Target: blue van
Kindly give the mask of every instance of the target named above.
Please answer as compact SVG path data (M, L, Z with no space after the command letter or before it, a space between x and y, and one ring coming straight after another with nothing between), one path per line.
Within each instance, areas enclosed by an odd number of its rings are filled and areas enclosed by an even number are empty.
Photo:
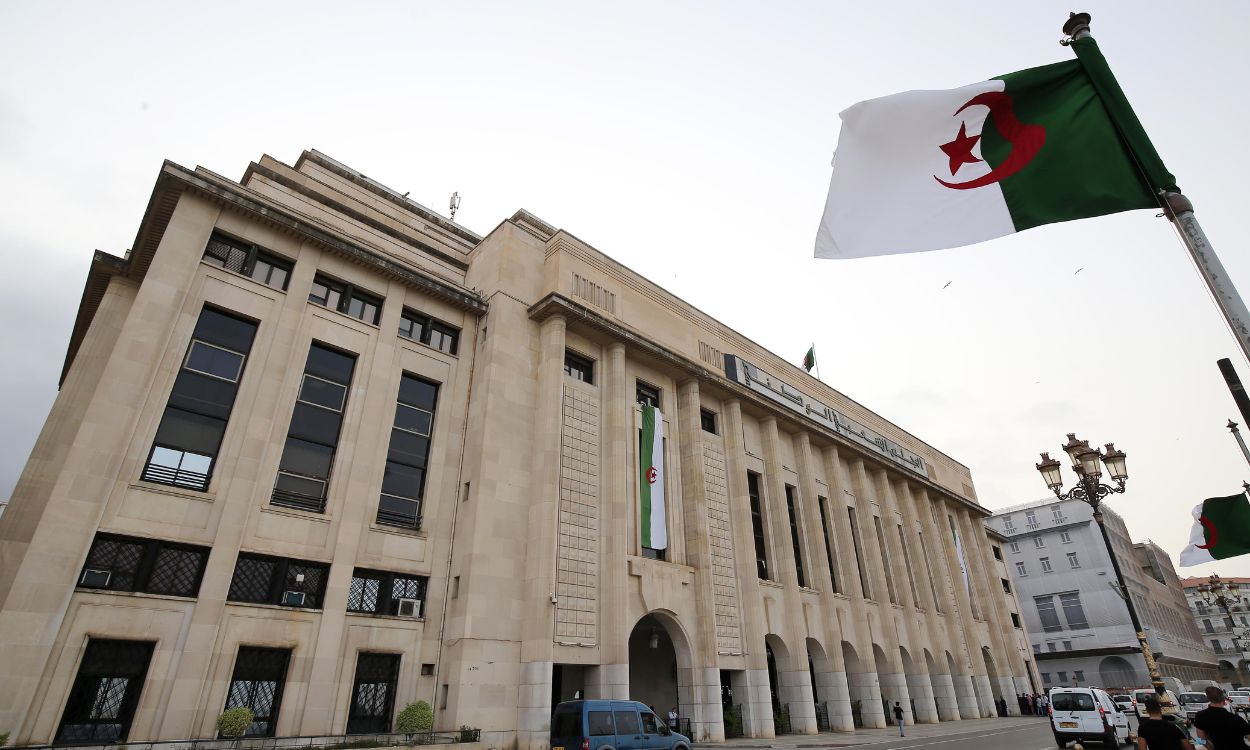
M551 722L551 750L691 750L692 743L688 737L673 731L645 704L634 701L606 700L576 700L559 703L556 707Z

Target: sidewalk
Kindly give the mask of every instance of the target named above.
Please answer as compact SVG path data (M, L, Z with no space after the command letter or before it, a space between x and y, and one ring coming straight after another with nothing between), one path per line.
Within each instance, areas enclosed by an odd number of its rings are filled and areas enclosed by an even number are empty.
M853 733L827 732L811 735L796 734L784 735L773 738L736 738L720 743L695 743L700 747L730 748L736 750L775 748L782 749L829 748L870 745L899 740L899 733L896 725L879 729L858 729ZM1046 716L1026 716L977 719L905 726L906 738L928 738L987 732L1020 727L1030 723L1046 724L1049 720Z

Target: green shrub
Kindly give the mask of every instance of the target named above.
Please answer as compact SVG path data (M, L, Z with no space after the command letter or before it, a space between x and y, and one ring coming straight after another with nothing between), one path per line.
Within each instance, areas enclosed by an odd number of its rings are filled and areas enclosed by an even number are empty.
M460 742L465 743L478 741L478 730L472 728L467 725L461 725L459 730L460 738Z
M433 726L433 714L431 706L425 701L407 704L396 718L395 728L397 732L409 735L430 732Z
M253 722L255 718L253 711L245 707L239 707L226 710L219 717L217 721L217 728L221 736L228 738L237 738L242 736Z
M10 734L9 732L0 733L0 747L7 745Z

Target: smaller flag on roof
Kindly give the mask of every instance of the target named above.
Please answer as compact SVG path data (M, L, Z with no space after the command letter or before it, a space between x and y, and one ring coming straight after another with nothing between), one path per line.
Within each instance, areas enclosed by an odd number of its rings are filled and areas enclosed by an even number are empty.
M806 372L810 372L816 364L816 360L814 350L814 343L804 356L802 365Z

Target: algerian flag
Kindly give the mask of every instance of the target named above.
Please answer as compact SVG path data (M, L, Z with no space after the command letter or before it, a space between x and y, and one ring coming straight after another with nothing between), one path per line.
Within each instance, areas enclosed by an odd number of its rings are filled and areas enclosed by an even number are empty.
M1073 42L1082 58L1017 72L952 90L916 90L858 103L841 113L842 124L827 201L815 244L816 258L848 258L919 252L967 245L1045 224L1159 205L1146 179L1142 177L1083 65L1105 64L1091 39ZM1128 102L1113 101L1118 123L1125 121ZM1159 181L1174 181L1158 162ZM1136 151L1154 153L1148 141Z
M810 372L815 365L816 361L814 350L814 343L804 356L802 365L805 370L806 371Z
M958 531L951 527L954 535L954 540L961 574L967 593L971 597L972 593L970 583L970 579L964 549Z
M642 547L653 549L666 549L668 545L665 508L663 446L663 424L661 412L655 407L643 404L642 409L642 434L640 444L640 471L641 541Z
M1180 553L1180 567L1187 567L1250 553L1250 505L1245 494L1238 494L1233 496L1208 499L1193 508L1192 514L1195 521L1190 534L1190 544Z

